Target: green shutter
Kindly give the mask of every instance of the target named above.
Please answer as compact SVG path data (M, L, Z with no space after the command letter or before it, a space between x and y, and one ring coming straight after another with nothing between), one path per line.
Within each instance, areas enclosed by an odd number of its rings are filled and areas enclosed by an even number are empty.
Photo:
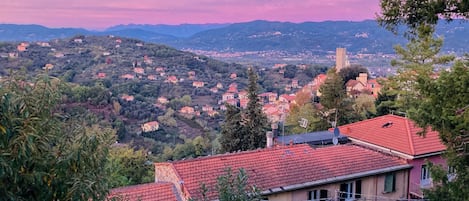
M394 192L395 190L395 174L393 173L389 173L391 174L386 174L385 178L384 191L388 193L390 192Z

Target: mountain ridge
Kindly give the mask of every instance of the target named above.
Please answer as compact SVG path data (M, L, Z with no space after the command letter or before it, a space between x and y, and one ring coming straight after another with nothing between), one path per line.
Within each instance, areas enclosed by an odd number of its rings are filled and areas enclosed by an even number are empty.
M395 35L381 27L374 20L354 21L339 21L307 22L299 23L259 20L249 22L226 24L194 24L172 25L119 25L111 27L103 31L92 31L75 28L49 28L39 25L22 25L0 24L0 41L44 41L72 37L76 35L115 35L121 37L127 37L139 39L148 42L159 43L181 49L187 49L223 52L270 51L283 51L292 54L307 52L313 54L324 55L338 47L346 47L349 52L365 54L394 53L393 46L397 44L406 44L405 37ZM454 23L439 23L436 34L445 36L445 44L442 51L460 53L469 51L469 47L465 46L469 40L466 36L469 35L469 24L453 22Z

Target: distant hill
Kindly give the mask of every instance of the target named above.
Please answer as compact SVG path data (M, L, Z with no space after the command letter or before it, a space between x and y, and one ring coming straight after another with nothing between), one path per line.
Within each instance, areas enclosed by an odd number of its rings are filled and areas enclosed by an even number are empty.
M131 29L138 29L161 34L174 36L175 37L186 38L191 36L199 32L205 31L207 30L225 27L230 24L192 24L170 25L161 25L139 24L129 24L127 25L119 25L108 28L105 32L119 31Z
M340 21L313 22L297 23L263 21L259 20L245 23L225 24L209 24L205 25L195 24L171 25L119 25L100 32L77 29L52 29L36 25L0 25L0 41L42 41L57 38L65 38L77 35L112 35L135 38L149 42L154 42L164 44L181 49L211 50L216 51L231 52L254 51L282 51L292 54L307 52L314 54L324 55L329 51L334 51L336 47L346 47L349 52L373 54L380 53L394 53L392 47L396 44L403 44L407 41L402 37L396 36L377 25L376 21L370 20L360 22ZM442 22L438 25L437 34L446 36L443 51L452 52L469 52L469 46L465 45L469 43L469 24L462 21L455 21L451 23Z
M5 24L0 24L0 41L46 41L54 39L67 38L76 35L85 34L89 34L90 32L84 29L70 28L48 28L43 26L37 25L27 25Z

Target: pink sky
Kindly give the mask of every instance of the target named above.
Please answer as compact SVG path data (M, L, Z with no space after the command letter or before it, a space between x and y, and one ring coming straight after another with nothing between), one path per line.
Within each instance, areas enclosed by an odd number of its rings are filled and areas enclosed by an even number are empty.
M171 24L194 23L224 23L243 22L261 19L275 21L303 22L308 21L343 20L361 21L367 19L374 19L375 13L379 11L379 0L0 0L0 23L31 24L38 24L50 27L81 27L91 29L101 29L120 24Z

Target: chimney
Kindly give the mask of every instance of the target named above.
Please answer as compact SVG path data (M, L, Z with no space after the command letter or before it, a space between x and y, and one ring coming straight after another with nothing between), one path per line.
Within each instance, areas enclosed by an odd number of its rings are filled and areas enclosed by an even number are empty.
M355 79L360 82L364 85L366 86L367 82L367 73L359 73L359 76Z
M269 148L272 148L273 146L273 133L272 131L268 131L266 134L267 142L267 146L265 147Z

